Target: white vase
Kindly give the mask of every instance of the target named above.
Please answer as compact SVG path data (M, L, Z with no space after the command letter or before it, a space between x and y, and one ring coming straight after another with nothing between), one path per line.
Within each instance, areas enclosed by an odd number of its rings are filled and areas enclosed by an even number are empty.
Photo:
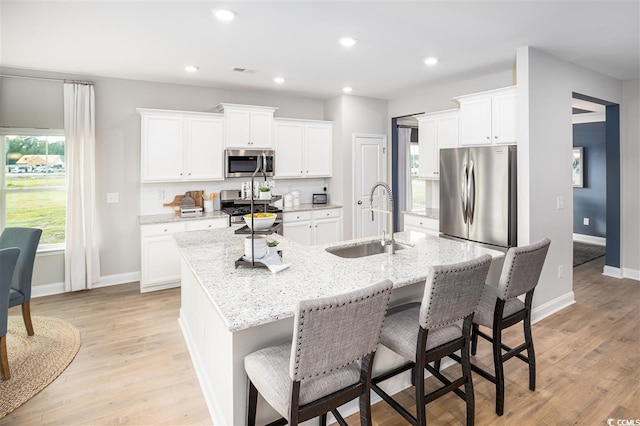
M269 200L273 197L271 197L271 193L270 191L264 192L260 191L259 195L259 199L264 200Z

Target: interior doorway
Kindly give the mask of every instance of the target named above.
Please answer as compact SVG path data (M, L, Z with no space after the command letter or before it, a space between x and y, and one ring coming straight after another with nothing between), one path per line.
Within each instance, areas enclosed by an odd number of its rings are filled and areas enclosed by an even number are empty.
M619 105L581 94L573 93L572 105L573 111L573 205L574 267L605 254L604 275L616 275L610 271L619 271L620 263L620 170Z
M418 120L414 117L424 113L417 113L400 117L392 118L392 189L394 196L394 230L402 231L404 227L404 218L403 211L412 211L426 208L427 198L427 181L418 176L419 166L419 133Z

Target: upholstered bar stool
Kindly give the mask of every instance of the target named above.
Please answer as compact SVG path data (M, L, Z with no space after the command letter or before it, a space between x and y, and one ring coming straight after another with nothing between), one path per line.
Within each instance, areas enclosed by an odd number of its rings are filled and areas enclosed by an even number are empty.
M0 237L0 249L12 247L16 247L20 249L20 255L17 262L11 287L10 294L9 307L21 305L23 319L28 336L34 336L34 331L31 318L30 307L30 303L32 283L32 276L36 252L42 232L42 229L30 228L9 227L4 229Z
M297 306L294 322L293 341L256 351L245 357L245 369L248 375L247 424L251 426L255 425L258 392L283 418L272 423L295 425L318 416L322 425L326 424L326 413L331 411L341 425L346 424L335 408L356 398L360 398L360 411L361 425L371 425L370 404L370 381L373 361L392 288L392 281L386 280L375 285L338 296L302 301Z
M504 411L504 378L503 363L515 356L529 364L529 390L535 390L535 357L531 329L531 308L534 290L538 282L550 243L549 239L545 238L541 241L527 246L512 248L508 250L497 288L489 285L484 286L480 301L473 318L471 354L476 355L478 336L482 337L492 343L493 349L494 375L475 365L471 365L474 371L496 385L496 413L501 416ZM522 321L523 325L525 342L517 347L512 348L502 343L502 331ZM491 336L479 330L480 325L492 330ZM526 295L524 303L517 297L522 295ZM527 350L527 357L520 353Z
M11 283L13 278L15 268L20 252L20 248L7 248L5 249L0 249L0 372L4 380L10 379L10 374L6 344L6 338L8 322L8 313Z
M372 380L372 389L396 410L405 420L413 425L426 425L426 404L449 392L453 391L466 402L467 425L474 425L474 398L469 356L470 333L473 314L479 300L492 260L491 256L484 255L474 260L449 265L435 266L429 270L421 304L413 303L390 309L384 324L381 339L382 344L409 361L405 364ZM415 388L416 418L380 388L377 384L410 369L412 370L412 380ZM460 349L462 356L462 376L452 381L428 364L452 355ZM426 395L424 388L425 369L442 382L444 386ZM463 319L462 328L456 323ZM464 385L464 392L458 388Z

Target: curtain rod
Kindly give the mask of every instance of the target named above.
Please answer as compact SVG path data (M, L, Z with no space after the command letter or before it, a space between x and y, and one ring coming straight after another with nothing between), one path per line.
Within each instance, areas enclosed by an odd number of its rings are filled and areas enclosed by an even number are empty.
M73 80L63 79L59 79L42 77L20 76L16 75L0 74L0 77L14 78L21 79L27 79L38 80L58 82L67 83L74 83L86 85L94 85L94 82L88 81Z
M407 125L399 124L398 123L397 128L405 128L418 129L418 126L411 125Z

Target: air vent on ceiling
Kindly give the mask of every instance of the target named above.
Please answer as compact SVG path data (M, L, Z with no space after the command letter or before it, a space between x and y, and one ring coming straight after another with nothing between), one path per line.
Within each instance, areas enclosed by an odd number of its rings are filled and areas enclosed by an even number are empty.
M232 70L234 72L236 72L249 74L253 74L257 72L258 71L244 68L237 67Z

